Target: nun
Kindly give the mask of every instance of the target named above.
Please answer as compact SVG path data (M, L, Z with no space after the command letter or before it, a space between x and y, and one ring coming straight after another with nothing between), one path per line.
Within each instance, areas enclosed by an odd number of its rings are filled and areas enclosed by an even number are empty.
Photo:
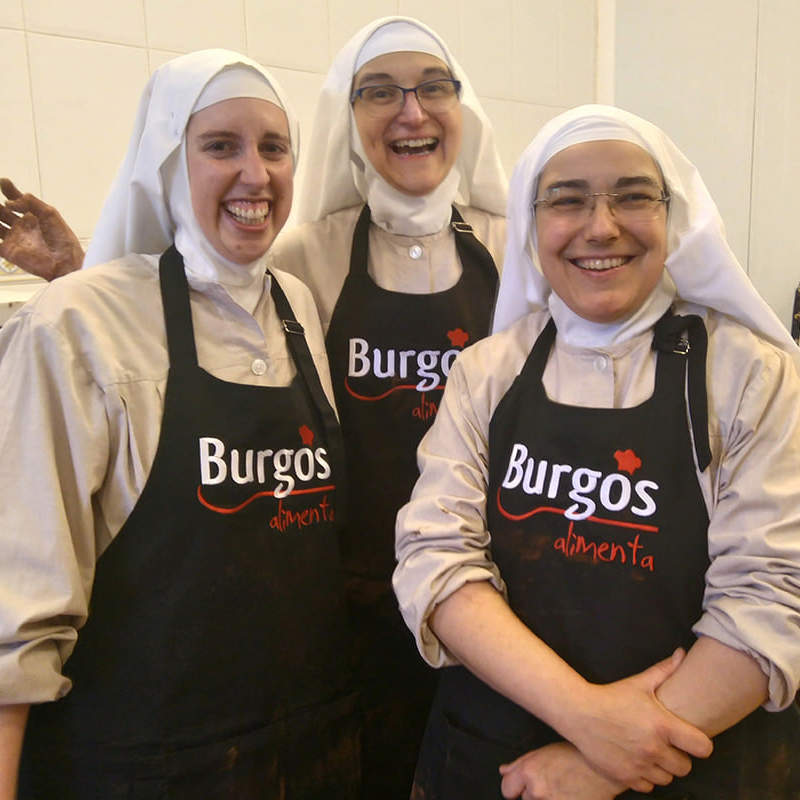
M358 724L346 657L348 638L337 534L343 495L343 456L319 320L309 291L293 276L266 271L266 253L289 215L298 138L296 123L279 86L258 64L236 53L214 49L182 56L157 69L144 91L126 158L106 202L83 269L51 283L4 327L0 336L0 379L3 389L0 429L0 586L0 798L13 798L20 748L19 798L95 798L354 798L358 796Z
M633 797L714 798L767 797L786 800L800 796L800 716L794 701L800 681L800 351L744 274L725 239L719 214L695 168L656 126L617 108L590 105L571 110L547 123L520 158L510 186L508 246L491 336L464 352L454 363L436 422L418 449L421 474L410 501L398 516L395 586L402 612L426 662L443 670L411 796L428 800Z
M406 800L437 675L420 660L399 613L390 582L394 564L394 522L416 479L415 448L433 421L453 359L463 348L487 335L505 237L506 184L489 123L464 72L439 36L415 19L395 17L376 20L357 33L335 58L320 95L299 201L300 226L283 234L270 257L276 266L300 277L311 289L320 312L346 450L348 482L347 520L342 539L348 598L356 631L357 665L364 703L363 772L365 797Z

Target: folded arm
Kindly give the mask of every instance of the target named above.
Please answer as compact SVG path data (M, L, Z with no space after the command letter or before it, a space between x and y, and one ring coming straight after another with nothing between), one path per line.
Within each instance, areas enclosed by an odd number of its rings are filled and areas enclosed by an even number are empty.
M713 736L732 726L762 704L767 696L767 677L751 657L708 637L701 637L674 671L656 690L656 697L670 711L696 726L709 736ZM523 792L542 800L607 800L624 791L628 785L612 779L595 768L571 742L559 742L527 753L512 763L501 767L503 796L507 798L518 798Z
M642 792L669 783L673 776L686 774L691 766L687 754L704 758L711 752L711 742L705 735L670 712L658 701L655 691L681 661L679 654L633 677L607 685L597 685L586 681L520 621L497 591L487 582L467 583L437 607L430 621L431 627L450 652L483 681L546 723L577 747L593 766L613 780Z

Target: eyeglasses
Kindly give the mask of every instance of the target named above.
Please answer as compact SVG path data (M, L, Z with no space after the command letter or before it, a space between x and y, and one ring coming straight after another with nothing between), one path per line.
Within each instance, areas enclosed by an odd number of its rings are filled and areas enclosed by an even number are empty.
M628 222L647 221L653 219L662 203L669 203L670 195L663 190L659 196L655 191L641 188L625 192L586 192L566 187L557 187L549 192L547 197L536 200L532 203L534 210L541 208L556 217L578 222L585 222L595 210L598 196L607 198L608 209L619 222Z
M461 89L461 81L442 78L423 82L411 88L406 88L393 84L386 84L367 86L353 91L350 99L351 105L359 99L368 113L374 116L392 116L401 110L405 102L405 98L408 93L414 93L420 106L427 112L436 113L449 110L458 102Z

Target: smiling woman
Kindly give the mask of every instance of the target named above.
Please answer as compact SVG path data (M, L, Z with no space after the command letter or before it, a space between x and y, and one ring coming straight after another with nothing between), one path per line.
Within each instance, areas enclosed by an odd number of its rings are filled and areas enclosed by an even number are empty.
M187 128L186 154L193 213L204 235L219 254L236 263L247 264L264 254L288 218L292 197L293 164L287 118L283 109L268 101L252 98L236 98L218 102L194 113Z
M389 53L372 59L359 69L354 79L353 113L360 141L367 158L378 173L396 189L409 195L425 195L436 189L449 174L460 151L462 134L462 112L448 66L438 58L427 53L409 52L405 53ZM392 102L386 102L387 91L393 97Z
M407 499L416 476L415 447L434 418L454 355L487 333L504 238L505 182L489 124L468 80L438 35L414 19L390 18L376 21L359 31L335 58L320 96L306 169L307 182L300 194L300 219L305 223L281 236L270 256L276 265L301 277L311 287L321 314L348 457L348 523L342 538L348 597L356 628L358 678L365 708L362 760L363 796L385 800L407 800L436 675L419 658L399 616L390 584L396 511Z
M253 798L359 797L359 722L352 691L338 537L342 503L343 457L319 322L309 291L290 275L266 271L266 253L289 214L297 137L295 123L280 88L258 64L234 52L215 50L184 55L157 69L145 90L127 156L107 200L85 263L93 265L51 283L0 332L2 398L0 471L9 502L0 503L0 684L0 799L11 798L23 731L19 798ZM12 413L30 403L30 414Z
M800 796L800 763L788 755L800 748L800 713L793 702L800 680L800 597L795 588L800 580L800 496L796 487L800 454L800 352L750 283L725 242L717 210L696 170L656 126L616 108L586 105L560 115L544 126L522 156L512 178L509 206L509 239L491 336L466 351L453 365L437 419L419 447L420 480L398 518L395 586L402 611L427 662L444 668L427 729L412 797L428 800L487 800L535 797L544 800L609 800L614 797L676 797L793 799Z
M666 257L666 209L660 198L663 193L660 171L648 153L630 142L598 141L574 145L555 155L548 162L537 183L540 199L534 200L537 249L543 274L552 289L574 313L592 322L607 323L626 317L642 306L661 278Z

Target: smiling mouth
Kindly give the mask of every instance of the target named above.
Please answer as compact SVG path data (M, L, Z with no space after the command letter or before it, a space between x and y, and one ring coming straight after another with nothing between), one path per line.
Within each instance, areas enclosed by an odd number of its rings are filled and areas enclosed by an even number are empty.
M572 264L583 270L599 272L613 269L627 264L632 258L630 255L623 257L591 258L581 258L569 259Z
M256 226L263 225L266 221L269 215L271 209L271 205L269 201L249 201L238 200L226 202L222 205L224 209L238 224Z
M391 143L390 146L394 153L401 155L423 155L433 152L437 147L439 142L438 138L432 137L397 140Z

